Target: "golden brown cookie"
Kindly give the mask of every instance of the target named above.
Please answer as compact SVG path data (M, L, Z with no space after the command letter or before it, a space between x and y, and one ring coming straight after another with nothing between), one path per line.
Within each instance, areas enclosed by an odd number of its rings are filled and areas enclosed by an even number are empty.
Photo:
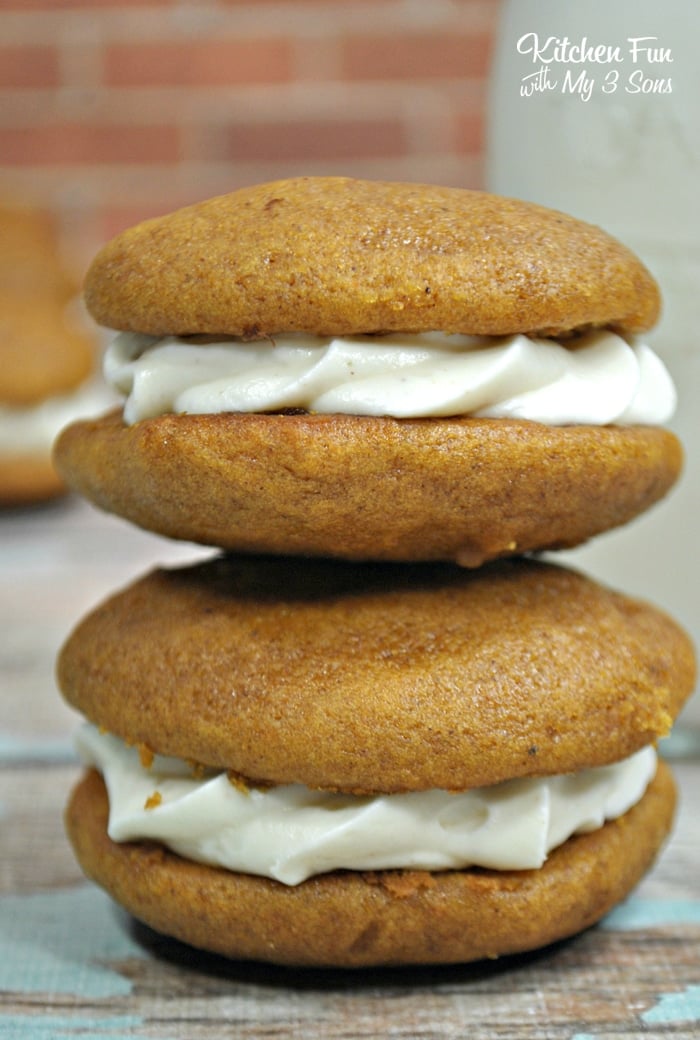
M471 568L490 558L537 549L572 546L626 522L659 500L678 478L682 463L681 446L673 434L659 427L555 427L508 419L399 419L340 415L168 415L126 426L116 412L103 418L77 423L64 430L56 446L55 463L69 485L102 508L160 534L237 551L293 553L377 560L454 560Z
M89 406L91 380L97 361L96 338L66 311L66 304L52 296L27 296L7 294L0 288L0 506L31 504L66 493L67 485L54 466L52 456L53 440L60 429L77 416L102 411L109 395L94 391L93 408Z
M222 556L189 567L154 571L106 601L77 625L58 661L58 682L68 702L92 722L133 744L263 781L356 792L395 792L431 788L464 789L529 775L559 774L616 761L663 736L694 686L694 657L688 638L671 619L653 607L616 593L568 569L526 560L505 561L472 571L449 565L344 564L336 561Z
M31 296L50 296L62 303L79 292L80 281L69 267L60 247L56 226L47 212L39 209L23 200L7 198L0 199L0 292Z
M378 965L464 962L534 949L574 934L592 925L628 894L652 863L671 826L676 793L669 769L662 762L644 798L625 815L598 830L572 838L551 853L542 869L522 871L463 870L440 873L389 871L372 873L336 872L312 878L293 888L274 881L191 863L152 843L114 844L107 835L107 794L99 774L90 771L74 792L66 816L68 832L82 869L139 919L166 935L227 957L265 960L281 964L359 967Z
M44 458L38 454L24 454L18 452L10 456L6 456L0 453L0 507L27 506L43 502L64 495L67 487L57 473L48 454Z
M79 315L75 298L79 286L65 265L54 228L46 213L8 201L0 204L0 506L34 504L67 492L67 487L52 464L52 440L61 427L86 411L86 389L97 365L97 345L95 333ZM95 401L95 412L104 407L107 394Z
M70 313L65 303L50 296L14 294L0 290L0 403L20 407L35 405L47 398L64 394L76 388L90 376L96 365L96 337Z
M554 334L599 325L629 332L650 328L658 316L659 296L656 283L638 259L606 233L571 217L528 203L455 188L330 177L303 177L244 188L127 229L103 248L88 271L85 289L87 306L100 325L155 334L217 333L256 338L293 330L322 334L436 330L494 335L522 332Z

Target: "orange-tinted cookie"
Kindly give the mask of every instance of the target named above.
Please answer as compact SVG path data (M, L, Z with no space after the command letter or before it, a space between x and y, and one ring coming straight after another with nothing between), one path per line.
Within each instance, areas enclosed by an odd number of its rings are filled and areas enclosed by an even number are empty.
M22 200L7 198L0 199L0 292L10 294L46 297L51 297L58 302L64 302L78 293L80 286L79 280L69 267L61 249L56 227L48 213Z
M456 188L329 177L303 177L244 188L136 226L109 242L93 261L86 280L86 302L96 321L108 327L156 334L227 333L256 339L292 329L316 334L436 330L493 335L523 332L554 334L583 327L605 326L628 332L650 328L659 313L659 293L652 276L630 251L599 229L558 212L524 202Z
M188 567L155 571L115 595L81 621L62 650L58 664L58 682L68 702L92 722L135 745L146 745L156 752L230 770L254 780L357 792L472 788L520 776L570 772L619 760L666 733L694 684L694 658L689 640L673 621L654 608L611 591L571 570L526 560L507 561L472 571L445 565L358 565L294 558L220 557Z
M34 504L68 491L52 463L52 442L62 425L86 412L87 387L98 362L96 335L78 315L76 304L70 297L77 295L78 283L66 266L55 230L47 214L26 206L0 202L0 506ZM107 394L95 399L95 412L104 407Z
M117 414L76 424L64 431L56 445L55 461L67 483L98 506L160 534L237 551L294 553L356 559L455 560L471 568L490 558L538 549L571 546L628 521L662 497L678 478L682 462L681 446L673 434L658 427L552 427L515 420L441 419L404 420L344 415L168 415L126 427Z
M37 454L24 455L20 452L9 457L3 456L0 452L0 505L4 507L26 506L50 500L66 493L66 486L57 473L48 454L44 457Z
M316 877L290 888L272 880L227 871L189 862L152 843L113 844L106 832L108 804L103 782L97 773L91 771L73 793L66 818L68 832L82 869L137 918L164 934L227 957L264 960L282 964L357 967L379 965L462 962L530 950L574 934L592 925L628 894L652 863L671 826L676 793L669 769L662 763L644 798L625 815L594 832L574 837L552 852L542 869L519 872L482 870L450 871L443 873L389 871L372 873L336 872Z
M33 406L46 399L73 391L93 373L97 358L95 336L66 309L66 304L49 296L12 294L0 291L0 403L17 407Z

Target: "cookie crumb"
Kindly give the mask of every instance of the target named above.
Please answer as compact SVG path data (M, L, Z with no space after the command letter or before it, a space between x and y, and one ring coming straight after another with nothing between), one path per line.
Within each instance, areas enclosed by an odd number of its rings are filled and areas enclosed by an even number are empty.
M155 757L153 750L145 744L139 744L138 747L139 758L142 767L147 770L151 768Z

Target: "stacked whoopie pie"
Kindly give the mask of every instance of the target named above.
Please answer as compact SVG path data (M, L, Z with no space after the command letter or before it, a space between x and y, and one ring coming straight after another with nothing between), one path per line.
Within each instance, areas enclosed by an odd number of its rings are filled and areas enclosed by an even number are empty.
M77 739L87 770L66 811L68 832L83 870L138 918L165 934L229 957L332 966L466 961L536 948L589 927L629 892L652 863L672 824L675 785L653 746L667 732L694 684L694 652L685 634L663 612L526 553L576 544L640 514L665 494L680 474L681 448L664 426L675 395L662 363L638 337L657 320L660 296L652 277L632 253L598 229L537 206L465 190L331 178L300 178L240 190L129 229L101 250L87 276L86 302L97 322L122 331L108 352L104 370L126 399L123 411L67 428L55 451L64 479L96 504L150 530L224 550L193 566L154 571L109 599L78 624L61 652L57 671L64 696L89 720Z
M28 505L51 498L67 490L52 464L51 453L53 438L68 421L87 412L97 399L90 382L97 365L97 345L94 333L75 316L73 301L80 288L61 252L55 229L45 212L13 200L0 201L0 506Z

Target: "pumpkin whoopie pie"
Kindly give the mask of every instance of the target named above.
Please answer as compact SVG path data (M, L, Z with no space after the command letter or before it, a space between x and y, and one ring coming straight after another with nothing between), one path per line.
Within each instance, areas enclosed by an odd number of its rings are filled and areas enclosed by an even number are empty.
M106 403L114 399L104 391L98 393L93 382L99 364L96 331L79 316L76 299L79 287L59 249L56 234L46 214L30 208L0 204L0 505L24 505L49 499L67 490L52 461L52 442L63 425L80 416L105 410Z
M99 506L158 533L235 551L330 556L359 560L447 560L474 567L488 559L538 549L572 546L631 519L661 498L679 476L682 449L664 424L674 408L674 392L664 366L638 338L659 316L659 293L652 276L632 253L598 228L536 205L463 189L309 176L241 189L128 229L104 247L88 271L84 297L96 321L122 333L106 356L106 374L126 398L124 410L68 428L57 443L56 462L68 483Z
M66 700L89 720L78 740L88 771L74 792L67 812L67 829L83 870L138 918L167 935L227 956L293 964L349 966L467 961L535 948L587 928L627 894L653 861L672 823L675 797L671 774L653 750L694 686L694 658L687 636L666 615L562 567L525 559L498 561L470 571L448 563L400 564L222 554L188 567L153 571L106 601L80 622L60 652L57 675Z
M55 222L47 211L20 197L4 195L0 200L0 288L3 292L26 296L38 294L42 297L48 296L64 302L71 300L80 292L80 280L61 248Z

